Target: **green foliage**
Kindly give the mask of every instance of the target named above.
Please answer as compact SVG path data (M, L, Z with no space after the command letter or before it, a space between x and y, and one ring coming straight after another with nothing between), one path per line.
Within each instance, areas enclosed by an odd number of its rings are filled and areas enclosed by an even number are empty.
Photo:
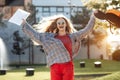
M120 49L117 49L119 50L114 51L112 55L113 60L115 60L120 61Z
M90 10L85 9L87 8L82 8L82 11L80 12L76 12L76 14L72 16L71 15L71 19L74 25L75 24L81 24L84 28L86 24L87 24L89 19L90 19L90 17L89 13L90 15Z
M111 27L109 26L107 21L105 22L106 21L102 21L98 19L96 19L95 27L94 30L93 35L96 36L90 39L90 44L94 43L93 44L99 43L99 45L101 41L102 43L102 39L103 41L106 37L107 36L107 32L104 32L107 28L109 28ZM106 11L109 6L114 5L115 7L113 8L117 8L117 5L115 4L120 3L120 1L118 0L114 1L116 0L101 0L102 1L98 0L90 0L86 1L86 4L85 5L88 9L93 10L94 9L98 9L104 12ZM99 27L104 28L104 31L102 29L101 32L97 32L97 29L101 28ZM114 28L114 26L110 26L113 28ZM109 1L109 3L107 2Z
M3 17L4 15L1 11L0 13L0 27L6 27L6 25L3 21Z
M99 9L101 5L102 4L95 3L97 4L93 4L93 7L97 9Z
M25 10L31 13L31 14L27 19L27 20L31 25L37 22L35 20L35 15L38 11L35 10L35 6L32 4L28 3L25 7Z
M81 24L83 21L82 22L83 16L81 13L76 13L74 17L73 15L71 18L73 23L76 24Z
M92 8L97 9L104 11L108 9L107 8L110 6L113 6L114 9L120 9L120 5L118 4L120 4L120 0L100 0L102 1L98 0L88 0L86 4L84 5L86 6L90 9L94 9Z
M2 19L3 15L4 14L0 13L0 22L2 22Z
M115 7L118 8L117 5L120 4L120 1L118 0L112 0L110 4L111 5L117 6Z

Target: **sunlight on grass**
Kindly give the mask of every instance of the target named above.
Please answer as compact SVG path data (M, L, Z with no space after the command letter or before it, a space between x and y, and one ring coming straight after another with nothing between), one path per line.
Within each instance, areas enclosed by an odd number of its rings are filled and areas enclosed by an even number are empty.
M102 77L94 79L91 80L120 80L120 72L116 72L114 73L113 74Z
M17 75L16 72L9 72L11 73L7 73L7 74L3 76L3 75L0 76L0 80L50 80L50 77L49 72L35 72L34 76L26 76L26 73L24 72L17 72Z
M75 74L92 74L93 72L94 74L98 73L96 74L101 73L111 73L119 70L120 71L119 67L120 69L120 62L119 61L105 60L98 60L102 62L102 67L100 68L95 68L94 66L94 62L97 61L99 61L94 59L89 60L85 59L87 60L75 60L74 64L75 66ZM80 68L79 62L81 61L85 61L85 66L86 64L85 68ZM83 73L81 73L81 72L82 72Z
M96 78L98 78L101 76L95 77L97 76L92 76L90 75L97 74L109 74L120 71L120 66L120 62L119 61L105 60L100 60L90 59L87 59L83 60L76 60L74 61L75 71L75 80L88 80ZM35 68L35 71L33 76L26 76L26 70L25 72L26 67L29 67L27 66L22 66L19 68L15 68L11 70L7 71L6 75L0 75L0 80L50 80L50 72L49 68L44 65L45 66L37 65L33 65L31 66ZM101 61L102 63L102 67L100 68L95 68L94 65L94 61ZM79 64L80 61L85 61L85 65L86 64L84 68L81 68ZM116 78L116 77L120 79L120 76L119 76L120 72L119 73L119 74L114 74L116 75L111 77L114 78L116 79L114 80L119 80L117 79ZM105 79L106 80L112 80L110 79ZM100 80L98 79L96 79L94 80ZM104 79L100 79L101 80L105 80ZM112 76L108 76L110 77ZM87 75L89 76L86 76Z

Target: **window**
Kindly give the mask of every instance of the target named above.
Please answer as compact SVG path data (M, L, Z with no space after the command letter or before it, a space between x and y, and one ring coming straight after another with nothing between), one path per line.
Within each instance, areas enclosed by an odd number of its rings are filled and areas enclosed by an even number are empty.
M60 12L64 12L64 8L62 7L58 7L56 8L57 10L55 11Z
M56 12L56 7L51 7L50 10L53 14L54 13Z
M42 12L42 16L49 16L50 14L50 7L43 7Z
M50 8L48 7L43 7L43 12L50 12Z

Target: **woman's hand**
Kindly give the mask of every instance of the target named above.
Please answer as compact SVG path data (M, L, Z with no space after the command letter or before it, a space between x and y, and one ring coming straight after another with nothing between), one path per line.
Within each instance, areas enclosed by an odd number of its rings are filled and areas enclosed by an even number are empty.
M94 16L95 12L93 11L90 17L91 18L95 18L95 14Z
M26 20L24 18L23 21L21 25L23 26L26 22Z

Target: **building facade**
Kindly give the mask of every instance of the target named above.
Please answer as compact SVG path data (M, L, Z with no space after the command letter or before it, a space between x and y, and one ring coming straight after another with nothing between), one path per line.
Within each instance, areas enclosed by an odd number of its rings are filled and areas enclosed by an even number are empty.
M38 22L42 19L41 18L48 16L60 14L62 14L69 18L72 16L70 15L73 15L78 12L82 12L82 10L83 6L81 1L79 0L32 0L32 4L35 6L36 12L36 22Z

